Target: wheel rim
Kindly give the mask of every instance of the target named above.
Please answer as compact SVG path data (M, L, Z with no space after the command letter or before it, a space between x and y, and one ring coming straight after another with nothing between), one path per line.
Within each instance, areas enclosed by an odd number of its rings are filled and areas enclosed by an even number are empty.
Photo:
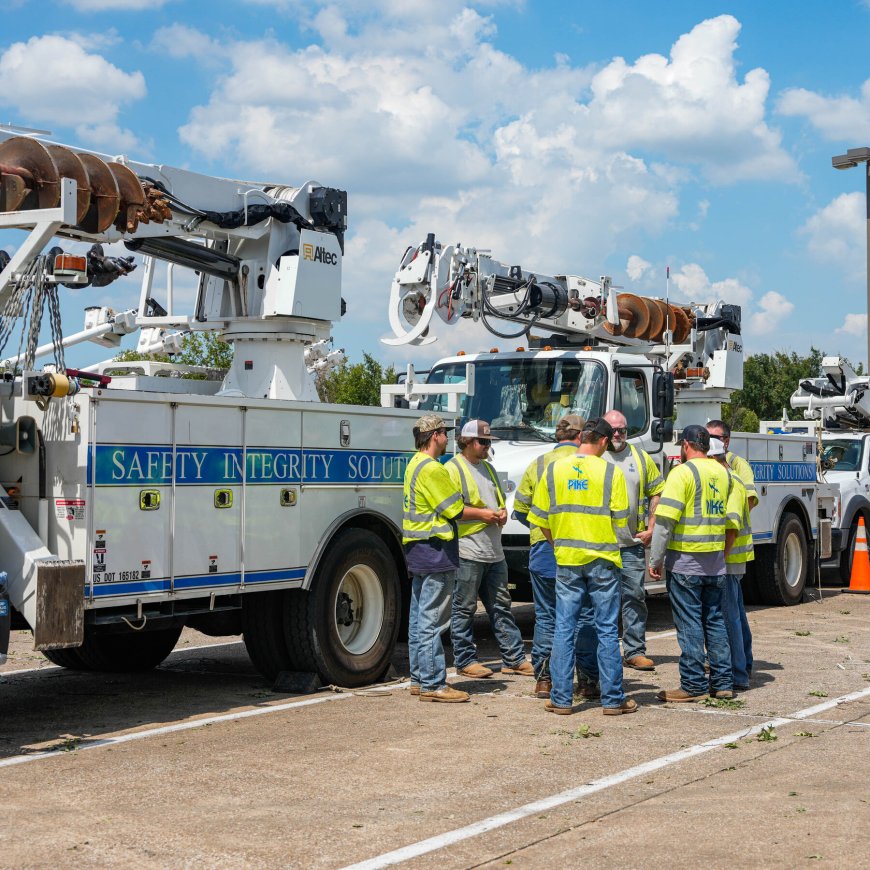
M384 596L382 587L377 574L370 566L360 564L352 567L344 574L337 591L335 610L335 629L340 642L346 651L353 655L361 655L369 651L374 645L380 633L384 615Z
M803 557L800 539L797 534L791 532L785 540L783 572L785 580L788 586L793 589L799 586L803 571Z

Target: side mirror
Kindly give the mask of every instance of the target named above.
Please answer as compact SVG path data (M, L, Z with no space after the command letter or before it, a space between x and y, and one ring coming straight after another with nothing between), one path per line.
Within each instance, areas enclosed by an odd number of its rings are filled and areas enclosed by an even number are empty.
M655 419L652 424L651 433L654 440L661 444L672 441L674 432L674 424L672 419Z
M674 378L672 372L654 371L652 385L652 413L655 418L672 418L674 413Z

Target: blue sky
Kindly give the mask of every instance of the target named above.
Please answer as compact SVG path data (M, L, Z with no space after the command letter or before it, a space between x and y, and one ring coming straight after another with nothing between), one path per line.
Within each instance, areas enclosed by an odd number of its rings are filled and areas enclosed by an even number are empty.
M465 323L427 349L387 349L377 341L386 331L389 284L403 250L431 231L445 241L490 248L496 258L539 271L611 276L632 292L662 295L666 265L672 268L671 296L688 302L720 298L743 304L746 347L750 352L817 347L858 360L866 357L864 173L833 171L830 156L870 142L870 2L711 2L624 3L385 0L242 0L206 3L177 0L0 0L4 25L0 56L0 118L53 131L56 142L223 175L297 184L310 178L348 189L350 229L343 274L348 313L333 335L355 361L365 349L386 362L427 364L434 356L493 344L482 328ZM79 330L85 304L136 305L138 282L130 279L101 290L68 291L63 302L66 333ZM99 347L69 355L76 365L100 357Z

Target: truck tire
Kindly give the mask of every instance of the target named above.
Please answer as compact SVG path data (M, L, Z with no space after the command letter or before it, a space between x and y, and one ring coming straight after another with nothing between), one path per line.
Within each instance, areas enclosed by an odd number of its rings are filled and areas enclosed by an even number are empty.
M795 514L786 511L781 519L775 544L758 547L755 553L755 573L762 604L791 606L800 603L806 585L809 568L809 555L810 551L803 523Z
M254 667L268 679L274 680L281 671L289 671L302 670L292 658L284 638L284 620L288 593L284 590L270 591L244 594L242 601L242 635L249 656Z
M114 673L147 671L156 667L174 650L183 626L179 625L154 630L128 631L117 633L95 633L86 627L82 647L64 650L45 651L45 655L52 661L65 667L81 670L88 670Z
M848 587L851 582L851 577L854 548L854 543L856 538L858 526L858 520L861 515L859 512L855 517L849 530L845 549L841 551L838 568L838 575L842 585ZM867 526L868 520L865 516L865 526Z
M85 665L78 652L78 648L62 648L64 649L47 650L43 650L42 653L47 660L54 664L67 669L74 670L90 670Z
M298 670L316 671L325 683L348 687L357 687L372 683L384 675L391 661L401 621L401 594L397 567L388 547L377 535L363 529L349 528L332 540L317 570L310 590L289 590L285 615L285 641Z

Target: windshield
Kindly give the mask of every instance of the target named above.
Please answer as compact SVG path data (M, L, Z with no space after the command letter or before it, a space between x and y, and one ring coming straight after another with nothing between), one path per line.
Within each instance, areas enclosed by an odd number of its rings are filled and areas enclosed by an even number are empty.
M461 396L459 413L463 420L480 419L488 421L493 429L503 430L505 437L521 440L525 437L550 441L560 418L568 414L576 414L585 419L602 415L606 390L606 375L604 367L593 361L581 361L567 356L563 358L522 358L507 360L484 360L475 362L475 396ZM435 366L430 373L426 383L456 383L465 380L465 361ZM447 411L447 395L429 396L419 404L419 409L439 412Z
M862 441L849 439L838 439L836 440L825 440L822 461L823 469L839 471L860 471Z

